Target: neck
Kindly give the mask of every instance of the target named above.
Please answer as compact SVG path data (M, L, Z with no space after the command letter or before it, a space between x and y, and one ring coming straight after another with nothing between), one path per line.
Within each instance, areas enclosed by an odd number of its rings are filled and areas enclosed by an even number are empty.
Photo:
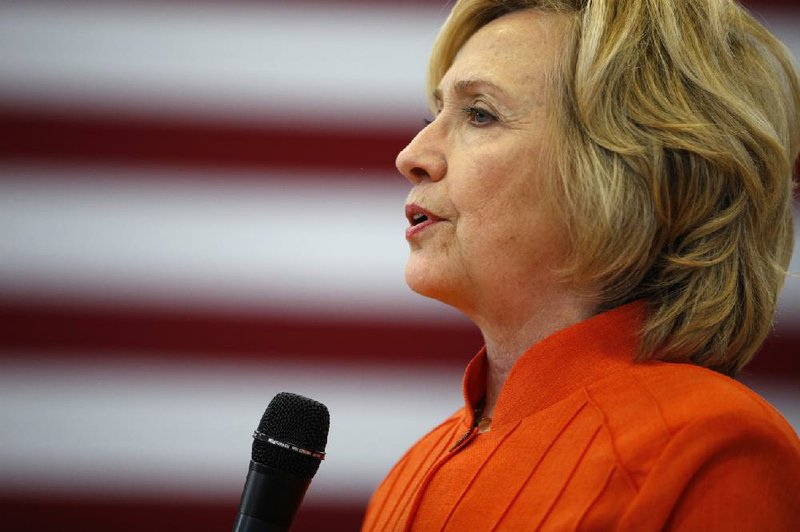
M536 343L558 331L589 318L593 315L594 305L583 299L576 297L565 297L563 301L557 302L550 301L548 304L535 309L522 319L510 320L508 316L499 320L482 320L478 324L486 343L488 367L486 389L486 400L482 416L491 418L503 386L512 368L520 356Z

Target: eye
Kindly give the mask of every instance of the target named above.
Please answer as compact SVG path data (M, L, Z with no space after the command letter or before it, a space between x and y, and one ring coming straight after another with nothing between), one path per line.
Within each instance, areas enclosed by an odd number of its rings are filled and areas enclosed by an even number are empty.
M476 126L485 126L494 122L498 119L490 112L472 105L463 109L470 123Z

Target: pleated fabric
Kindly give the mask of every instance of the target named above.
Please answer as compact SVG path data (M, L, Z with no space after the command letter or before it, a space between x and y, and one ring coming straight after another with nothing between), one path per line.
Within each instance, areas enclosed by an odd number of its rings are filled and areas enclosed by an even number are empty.
M390 472L371 499L363 525L363 531L602 530L800 530L800 442L790 425L766 401L734 380L702 368L685 364L634 362L645 305L637 301L561 331L535 345L517 361L501 391L489 432L477 433L474 410L485 394L486 356L483 350L469 364L464 379L465 406L415 444Z

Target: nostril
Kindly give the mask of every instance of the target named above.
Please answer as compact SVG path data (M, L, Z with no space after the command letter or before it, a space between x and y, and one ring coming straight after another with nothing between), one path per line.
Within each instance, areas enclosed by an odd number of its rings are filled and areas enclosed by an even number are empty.
M418 167L413 167L410 171L411 174L415 177L419 179L428 179L431 177L430 176L427 171L422 168Z

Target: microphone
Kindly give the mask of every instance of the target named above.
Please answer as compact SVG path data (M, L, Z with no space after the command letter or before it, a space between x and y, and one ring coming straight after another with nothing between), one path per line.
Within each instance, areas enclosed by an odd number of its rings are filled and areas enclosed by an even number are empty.
M284 392L276 395L269 404L253 436L252 457L240 504L239 512L233 527L233 532L284 532L288 531L311 481L324 457L329 427L329 411L323 404L300 395Z

